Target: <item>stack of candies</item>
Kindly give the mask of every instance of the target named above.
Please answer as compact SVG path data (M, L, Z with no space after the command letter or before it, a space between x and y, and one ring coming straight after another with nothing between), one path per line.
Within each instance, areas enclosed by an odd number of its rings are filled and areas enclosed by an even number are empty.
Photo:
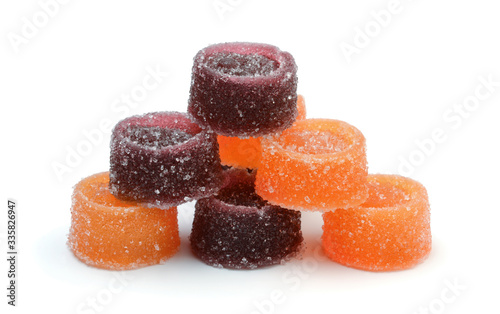
M368 175L365 138L359 130L346 122L330 119L306 119L304 98L297 94L297 68L292 55L271 45L252 43L223 43L204 48L195 55L187 113L159 112L126 118L115 126L111 140L110 170L84 179L75 186L71 210L72 220L68 243L75 256L88 265L109 269L131 269L162 263L175 254L180 244L177 217L177 206L189 201L196 201L192 231L189 238L193 254L208 265L225 268L250 269L282 263L297 255L303 246L301 227L301 211L322 211L324 221L322 243L324 251L330 259L346 266L373 271L408 269L423 261L431 250L430 211L426 190L421 184L411 179L395 175Z

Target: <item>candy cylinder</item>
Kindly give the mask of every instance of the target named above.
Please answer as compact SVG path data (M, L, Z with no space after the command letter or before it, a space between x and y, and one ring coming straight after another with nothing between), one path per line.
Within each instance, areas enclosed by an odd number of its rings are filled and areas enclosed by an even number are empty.
M123 200L136 201L148 206L167 208L193 200L209 196L217 192L222 184L222 171L218 149L216 134L201 129L183 113L173 112L157 112L143 115L130 117L119 122L114 128L111 141L110 172L110 190L113 195Z
M134 269L150 265L163 263L177 252L180 242L178 230L177 211L175 207L163 210L158 208L147 208L139 206L135 203L122 201L114 197L109 191L109 172L104 172L85 178L76 185L72 196L71 219L71 226L68 241L68 245L77 258L91 266L114 270Z
M271 205L254 193L254 174L241 169L230 169L228 173L228 177L225 187L215 196L197 201L193 225L190 240L193 253L205 263L217 267L240 269L250 269L282 263L297 253L303 240L301 230L301 213L276 206Z
M323 215L324 221L322 242L325 253L332 260L347 266L372 271L384 271L408 269L422 262L428 255L431 249L430 210L426 189L419 183L411 179L395 175L379 175L368 175L369 189L369 198L364 204L346 209L338 209L334 212L330 212Z
M359 130L343 121L327 119L307 119L299 121L279 135L268 138L262 140L263 153L256 181L256 191L259 195L273 204L296 210L329 211L339 208L345 208L358 205L364 202L368 196L366 179L367 173L366 146L364 136Z
M224 43L210 46L203 49L195 56L192 71L192 81L188 106L188 112L195 121L204 128L208 128L221 135L237 137L257 137L271 133L281 131L292 125L298 115L296 106L297 100L297 69L294 59L290 54L270 45L254 43Z

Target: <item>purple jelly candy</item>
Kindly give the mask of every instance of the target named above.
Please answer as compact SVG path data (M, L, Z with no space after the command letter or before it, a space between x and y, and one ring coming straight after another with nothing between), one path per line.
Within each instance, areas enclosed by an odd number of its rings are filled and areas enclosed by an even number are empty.
M277 47L265 44L251 43L225 43L209 46L198 52L194 60L188 112L202 127L209 128L219 134L230 136L247 137L251 136L256 137L284 130L293 124L297 115L297 69L294 59L289 53L281 51Z
M189 119L185 113L171 112L158 112L127 118L118 123L114 128L111 141L110 174L110 191L117 198L130 201L135 201L157 207L166 208L178 205L187 201L211 196L219 190L223 183L223 173L220 161L216 137L214 133L203 130Z
M225 186L219 191L218 195L196 201L195 213L190 240L193 253L204 262L210 266L238 269L249 269L283 263L299 251L303 239L301 231L301 213L270 204L255 193L255 173L240 169L232 169L227 171Z

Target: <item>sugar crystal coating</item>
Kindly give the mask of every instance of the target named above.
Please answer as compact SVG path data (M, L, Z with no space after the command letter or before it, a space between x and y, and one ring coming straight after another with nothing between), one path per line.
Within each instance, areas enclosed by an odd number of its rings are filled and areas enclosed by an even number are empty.
M109 191L109 172L104 172L85 178L76 185L72 196L71 219L71 226L68 241L68 245L77 258L88 265L100 268L116 270L134 269L151 265L163 263L177 252L180 244L177 217L177 208L173 207L169 209L147 208L139 206L135 203L122 201L114 197Z
M150 147L157 149L179 144L185 142L193 136L179 129L168 129L160 127L152 127L132 126L127 129L128 136L130 141L137 143L138 145Z
M259 167L260 159L262 152L261 141L263 137L250 137L246 138L230 137L222 135L218 135L219 151L222 164L234 167L256 169ZM296 121L302 120L306 118L306 110L304 97L298 94L297 101L297 105L298 115Z
M190 115L200 126L211 129L220 135L242 137L256 137L283 130L292 125L297 115L296 105L297 101L297 69L294 59L289 53L281 51L277 47L265 44L251 43L224 43L210 46L203 49L195 56L193 68L188 111Z
M258 76L269 75L279 67L279 63L265 56L254 53L253 54L225 53L221 52L208 56L206 66L223 74L234 76Z
M366 147L365 138L359 130L343 121L328 119L306 119L295 123L292 127L275 136L262 139L262 145L263 151L256 181L256 191L259 195L273 204L296 210L327 211L355 206L364 202L368 196L366 177L367 173Z
M209 196L217 192L223 183L222 169L220 163L216 135L212 133L201 129L183 113L171 112L158 112L137 116L133 116L123 120L116 125L113 131L111 142L110 171L110 192L120 199L139 202L147 206L166 208L177 205L193 199L197 199Z
M241 169L229 169L227 176L226 185L217 195L197 201L195 215L190 237L192 252L204 262L212 266L239 269L250 269L282 263L298 252L303 239L300 226L301 216L300 212L290 210L269 204L256 194L254 188L255 174Z
M370 271L386 271L408 269L422 262L428 255L431 249L430 210L426 189L419 183L411 179L395 175L379 175L368 175L369 189L369 197L366 202L353 208L341 209L323 214L324 224L323 228L322 245L327 256L334 261L347 266Z

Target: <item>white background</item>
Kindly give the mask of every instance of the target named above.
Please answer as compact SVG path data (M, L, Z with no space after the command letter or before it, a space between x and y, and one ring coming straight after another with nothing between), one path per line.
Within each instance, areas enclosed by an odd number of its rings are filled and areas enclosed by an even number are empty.
M498 313L499 257L497 253L500 236L499 176L500 86L493 87L488 96L480 78L500 81L500 4L491 0L457 1L403 0L382 26L370 12L386 11L391 1L276 1L254 0L152 1L66 1L47 19L38 1L3 1L0 5L0 49L1 159L0 222L1 260L0 267L1 307L13 312L30 313L44 309L52 313L207 312L228 313L308 313L312 310L331 313L440 313ZM109 132L59 178L52 165L65 164L68 151L84 144L84 131L97 130L106 120L115 123L128 115L164 110L185 111L189 92L192 59L198 50L210 44L229 41L253 41L273 44L293 54L299 67L299 93L305 96L309 117L328 117L348 121L366 135L370 173L403 173L423 183L429 191L432 211L433 251L426 262L411 270L385 273L371 273L343 267L312 254L319 244L322 223L320 215L303 214L303 232L309 248L302 259L280 266L251 271L218 270L205 265L191 255L188 242L194 204L179 206L181 245L180 253L163 265L127 272L119 283L114 272L90 268L77 261L64 244L69 227L72 186L82 178L109 168ZM18 200L18 308L6 307L6 205L8 197ZM140 87L149 67L169 74L134 107L112 104ZM36 17L39 25L26 38L21 31ZM352 45L356 50L349 63L340 45ZM411 159L415 169L402 168L402 159ZM429 144L428 138L441 131L439 143ZM219 15L213 4L230 4ZM282 293L278 303L270 303L271 294ZM368 27L369 37L362 42L360 33ZM426 156L415 142L426 143ZM474 104L477 90L483 99ZM469 109L461 108L465 99ZM460 288L449 290L455 282Z

